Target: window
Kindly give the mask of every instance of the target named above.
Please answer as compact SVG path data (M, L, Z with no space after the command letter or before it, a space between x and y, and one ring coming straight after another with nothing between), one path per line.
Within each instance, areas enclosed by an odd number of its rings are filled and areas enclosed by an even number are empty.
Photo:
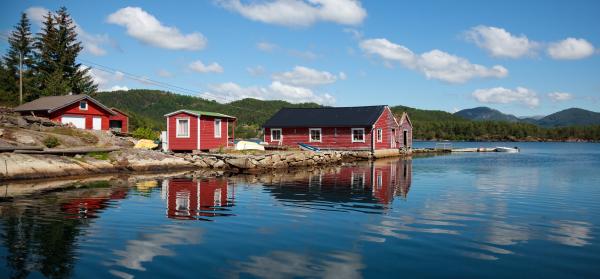
M364 136L365 132L364 128L352 128L352 142L365 142L365 138Z
M80 101L79 106L80 110L87 110L88 108L88 106L87 101Z
M321 142L321 128L313 128L309 129L309 134L310 134L309 138L309 142Z
M271 141L281 141L282 137L282 130L280 129L271 129Z
M376 130L377 142L382 142L383 137L382 133L382 129L380 128Z
M365 173L356 173L352 172L351 175L351 187L354 188L364 188L365 184Z
M184 118L186 119L176 119L176 137L181 138L188 138L189 136L189 118Z
M221 119L215 119L214 122L214 137L217 138L221 138Z

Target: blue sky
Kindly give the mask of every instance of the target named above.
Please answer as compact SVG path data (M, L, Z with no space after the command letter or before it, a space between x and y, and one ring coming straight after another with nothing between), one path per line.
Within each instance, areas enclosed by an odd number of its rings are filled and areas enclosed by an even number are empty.
M600 112L600 33L596 31L600 23L600 1L421 1L415 2L393 1L314 0L254 1L222 0L218 1L194 1L170 3L158 1L13 1L1 4L0 32L7 35L23 11L31 15L34 32L39 29L36 22L46 9L54 10L63 5L67 7L79 27L78 33L86 48L80 56L83 64L90 66L101 89L146 88L168 89L177 93L202 96L224 102L246 97L289 100L293 102L310 101L339 106L386 104L450 111L478 106L488 106L521 116L546 114L574 106ZM0 46L5 51L8 45L3 41Z

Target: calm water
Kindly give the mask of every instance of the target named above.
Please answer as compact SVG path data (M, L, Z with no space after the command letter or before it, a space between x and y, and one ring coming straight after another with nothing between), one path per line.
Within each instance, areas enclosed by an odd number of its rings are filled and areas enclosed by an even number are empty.
M170 178L134 177L98 178L69 189L30 194L34 188L52 189L60 183L3 186L0 190L4 197L0 204L0 277L123 277L241 278L252 277L279 278L298 277L356 278L407 277L479 277L504 278L518 276L545 278L600 278L600 144L539 143L519 143L521 154L477 153L415 158L411 160L385 160L355 165L266 175L207 178L179 175ZM454 146L493 146L498 144L459 143Z

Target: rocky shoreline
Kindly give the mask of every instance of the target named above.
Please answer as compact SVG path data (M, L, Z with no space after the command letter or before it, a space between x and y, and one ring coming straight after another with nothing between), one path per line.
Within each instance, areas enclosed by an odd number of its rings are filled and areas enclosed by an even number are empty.
M344 162L351 162L370 159L370 152L360 151L336 151L316 152L300 151L278 152L259 154L168 154L156 151L133 149L125 149L103 154L96 154L80 155L72 157L67 156L9 153L0 153L0 181L16 180L40 179L115 173L125 173L155 171L193 170L212 170L227 171L235 173L246 172L257 172L277 169L298 168L314 166L338 164Z

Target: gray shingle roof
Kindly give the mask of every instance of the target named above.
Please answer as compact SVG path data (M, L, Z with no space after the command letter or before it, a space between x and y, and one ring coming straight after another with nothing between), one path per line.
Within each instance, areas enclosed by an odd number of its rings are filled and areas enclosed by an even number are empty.
M282 108L262 126L268 128L301 127L364 127L373 125L384 111L385 106L382 105L378 106L344 107L303 108Z
M81 94L79 95L74 95L52 96L42 97L14 108L14 111L20 112L27 111L45 111L48 113L50 113L85 99L94 103L110 113L111 114L115 115L116 113L96 100L85 94Z

